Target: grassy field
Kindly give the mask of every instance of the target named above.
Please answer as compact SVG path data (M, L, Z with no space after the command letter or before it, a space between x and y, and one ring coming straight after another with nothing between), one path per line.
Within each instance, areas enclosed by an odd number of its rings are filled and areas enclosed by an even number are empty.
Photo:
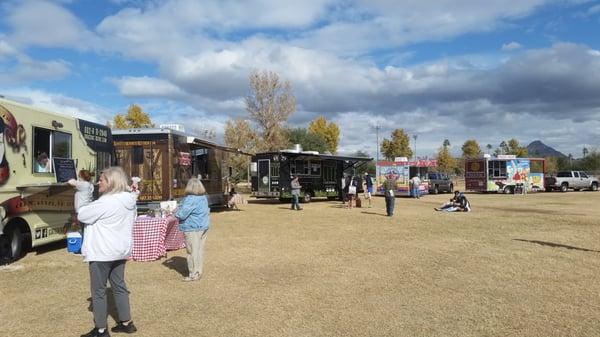
M394 218L384 217L384 198L375 198L373 207L347 210L338 202L315 202L303 205L304 211L290 211L287 204L255 203L244 205L242 211L211 213L212 226L207 242L204 278L198 283L180 282L185 270L185 250L170 252L167 257L155 262L128 263L126 271L134 318L139 330L137 336L497 336L600 336L600 192L571 192L530 194L526 196L469 194L473 209L472 213L439 213L432 209L448 199L449 195L427 196L419 200L397 198ZM88 266L77 256L68 254L63 244L32 252L18 262L0 268L0 336L77 336L93 327L89 308Z

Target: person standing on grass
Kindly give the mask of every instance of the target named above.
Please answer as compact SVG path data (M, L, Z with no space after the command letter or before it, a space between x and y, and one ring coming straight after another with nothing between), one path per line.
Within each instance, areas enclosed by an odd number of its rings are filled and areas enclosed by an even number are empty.
M301 188L301 184L300 186L298 175L294 175L292 180L291 183L291 188L292 200L291 209L294 210L302 210L302 209L299 204L299 199Z
M89 265L92 305L95 327L88 333L80 337L109 337L107 326L107 311L106 282L110 282L119 321L110 331L132 333L138 330L131 320L129 294L125 281L125 264L131 253L133 238L133 226L137 213L136 202L138 194L129 192L128 181L123 169L119 167L111 167L102 171L98 184L101 195L99 199L79 208L78 215L78 220L85 225L82 248L82 255Z
M369 208L372 207L371 202L373 190L373 182L372 178L367 171L364 173L365 177L365 187L366 185L365 194L365 199L367 199L369 204L368 206Z
M386 180L383 184L385 200L386 208L386 213L389 217L393 216L395 202L396 180L393 174L387 174Z
M196 178L189 179L185 189L186 196L183 199L175 214L179 221L179 229L184 233L187 255L188 275L182 280L187 282L192 281L196 281L202 277L203 269L203 258L204 246L209 226L209 212L208 201L206 195L206 191L200 180Z
M348 185L348 204L347 208L351 210L353 206L353 202L356 197L358 188L358 184L357 180L355 176L351 176L350 181Z
M420 193L419 189L421 182L421 181L418 175L414 175L410 180L411 190L411 197L419 199L420 197Z

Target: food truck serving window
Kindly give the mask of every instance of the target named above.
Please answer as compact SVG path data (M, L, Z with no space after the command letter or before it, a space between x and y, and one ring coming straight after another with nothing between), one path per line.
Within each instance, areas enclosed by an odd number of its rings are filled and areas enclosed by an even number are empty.
M505 178L507 177L506 168L506 161L500 161L494 160L488 162L488 176L492 178Z
M41 173L52 172L52 158L56 157L67 158L71 158L71 134L42 128L34 127L33 134L34 146L33 153L33 173Z

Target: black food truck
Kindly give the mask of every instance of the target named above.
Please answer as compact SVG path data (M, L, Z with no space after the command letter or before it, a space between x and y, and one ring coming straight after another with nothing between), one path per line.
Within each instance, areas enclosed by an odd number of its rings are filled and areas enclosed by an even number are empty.
M139 204L141 208L152 208L161 201L175 200L184 196L184 192L188 179L192 177L198 177L206 189L209 205L214 206L226 205L231 170L227 165L229 153L242 153L236 149L228 148L183 132L167 128L141 128L133 129L113 130L113 136L117 162L131 176L137 176L141 178Z
M295 149L258 153L251 157L250 169L252 196L258 198L277 198L283 201L291 200L291 191L290 187L292 176L297 174L302 187L300 199L305 202L310 202L311 198L342 199L342 178L346 175L354 175L360 179L364 173L361 169L373 158L322 154L315 151L302 151L297 144ZM362 184L359 180L358 187L358 192L362 192Z

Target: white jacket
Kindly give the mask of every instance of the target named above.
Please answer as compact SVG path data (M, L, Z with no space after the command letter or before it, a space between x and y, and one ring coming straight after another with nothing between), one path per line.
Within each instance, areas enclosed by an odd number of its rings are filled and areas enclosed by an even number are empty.
M79 209L78 216L79 221L86 224L84 231L84 235L82 247L82 251L85 261L113 261L127 259L131 253L133 238L133 226L137 214L136 205L137 194L128 192L119 192L121 193L103 195L97 200Z

